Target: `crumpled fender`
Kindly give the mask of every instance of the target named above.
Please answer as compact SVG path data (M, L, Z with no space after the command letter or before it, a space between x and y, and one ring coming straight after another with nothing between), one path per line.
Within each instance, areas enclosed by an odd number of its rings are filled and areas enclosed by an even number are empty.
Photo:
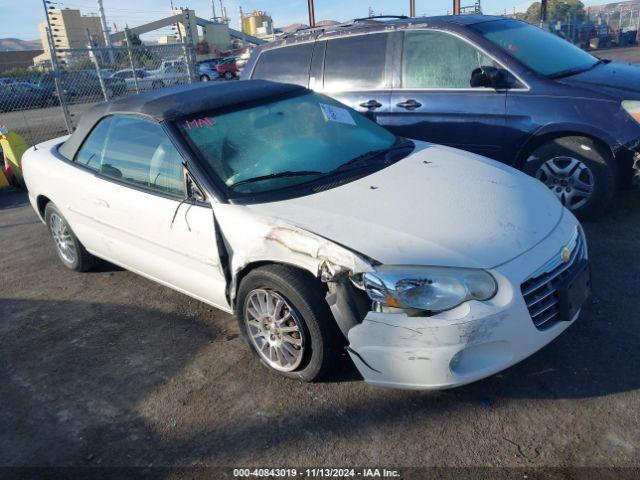
M325 282L334 281L340 277L373 270L372 260L360 254L335 243L319 235L277 218L262 216L238 205L216 204L213 208L229 258L229 270L231 278L228 294L230 305L234 305L238 274L248 265L258 262L272 262L292 265L304 269Z

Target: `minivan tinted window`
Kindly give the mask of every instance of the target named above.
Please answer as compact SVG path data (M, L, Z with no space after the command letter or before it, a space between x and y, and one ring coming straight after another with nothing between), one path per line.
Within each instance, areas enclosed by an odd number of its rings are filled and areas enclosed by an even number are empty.
M298 45L270 50L263 52L258 59L252 75L252 79L262 79L285 83L297 84L305 87L308 85L310 64L314 46L313 42Z
M493 60L465 41L457 37L447 33L436 31L413 31L405 33L403 53L402 84L404 88L470 88L471 75L474 70L482 66L495 66Z
M327 41L324 72L324 91L345 91L361 89L377 89L385 87L385 63L388 34L373 34L361 35L348 38L331 40Z

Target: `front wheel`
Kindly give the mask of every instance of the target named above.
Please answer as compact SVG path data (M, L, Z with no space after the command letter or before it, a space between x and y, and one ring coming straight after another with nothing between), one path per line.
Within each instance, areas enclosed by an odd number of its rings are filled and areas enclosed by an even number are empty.
M324 297L321 285L309 274L290 267L279 265L271 265L254 269L241 282L238 294L235 313L242 333L252 350L266 367L282 375L310 382L317 379L329 371L338 357L339 349L343 342Z
M97 263L97 258L90 254L84 247L74 234L66 220L56 206L50 202L45 206L45 220L53 240L58 255L64 266L72 270L83 272L92 268Z
M595 218L603 213L613 198L617 189L617 170L614 157L608 150L593 140L585 137L565 137L556 139L540 146L529 156L524 166L524 171L542 182L555 194L564 206L570 210L581 220Z
M164 88L164 86L165 86L163 81L156 81L152 82L152 89L157 89Z
M206 82L210 81L210 79L206 74L205 76L204 74L200 76L200 81L202 82Z

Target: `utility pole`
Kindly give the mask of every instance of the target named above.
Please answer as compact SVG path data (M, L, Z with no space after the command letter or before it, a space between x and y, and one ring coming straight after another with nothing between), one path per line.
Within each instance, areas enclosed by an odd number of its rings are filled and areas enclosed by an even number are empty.
M73 130L71 120L70 113L67 106L66 98L63 94L63 89L60 81L58 60L53 31L49 15L49 9L47 4L47 0L43 0L43 4L47 25L47 39L49 44L51 64L53 70L55 87L59 102L61 108L68 133L71 134Z
M246 33L244 29L244 16L243 11L241 6L239 7L240 23L240 30L242 33L242 35L243 49L246 45Z
M212 21L215 22L216 22L216 17L217 19L215 5L215 0L211 0L212 14Z
M416 11L415 0L410 0L410 17L415 17L416 15Z
M98 8L105 42L105 46L109 49L109 58L112 65L115 63L114 56L112 49L111 50L112 46L108 29L105 13L102 0L97 0Z
M315 28L315 19L314 4L314 0L308 0L309 23L309 27L313 28L314 26Z
M547 0L541 0L540 24L541 28L543 26L547 19Z
M453 0L453 15L460 15L460 0Z

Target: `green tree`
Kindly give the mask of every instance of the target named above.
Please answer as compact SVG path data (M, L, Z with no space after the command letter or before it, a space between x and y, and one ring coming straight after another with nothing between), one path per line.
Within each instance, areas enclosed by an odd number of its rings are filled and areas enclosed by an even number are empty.
M570 18L573 20L583 20L586 16L584 5L580 0L548 0L547 7L547 23L565 22ZM532 24L537 24L540 22L541 2L533 2L525 13L516 14L518 18Z

